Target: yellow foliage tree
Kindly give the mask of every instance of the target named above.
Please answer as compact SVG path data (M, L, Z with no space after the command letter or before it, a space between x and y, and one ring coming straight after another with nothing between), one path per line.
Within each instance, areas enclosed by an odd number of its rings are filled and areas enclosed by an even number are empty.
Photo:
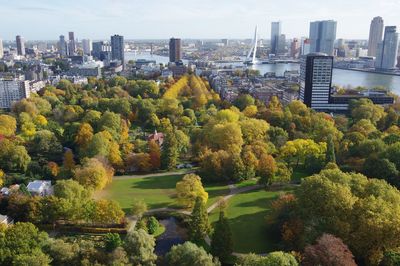
M176 187L178 203L187 208L192 208L194 205L197 197L199 197L203 200L204 204L208 201L208 193L204 189L202 184L201 179L198 175L192 174L188 174L183 177L183 179L176 184Z

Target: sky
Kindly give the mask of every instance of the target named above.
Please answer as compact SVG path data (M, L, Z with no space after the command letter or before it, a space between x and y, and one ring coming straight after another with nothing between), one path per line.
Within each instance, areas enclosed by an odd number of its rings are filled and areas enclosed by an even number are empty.
M282 33L286 34L288 38L308 36L310 21L332 19L338 21L337 38L354 39L367 39L371 19L376 16L382 16L386 25L394 25L400 27L400 0L0 0L0 16L2 23L0 30L0 38L6 40L14 40L16 35L21 35L27 40L56 40L60 34L67 35L68 31L75 31L75 38L105 39L114 34L121 34L127 39L166 39L171 37L208 39L235 38L252 38L255 25L258 25L260 38L269 39L270 33L270 22L275 21L282 21Z

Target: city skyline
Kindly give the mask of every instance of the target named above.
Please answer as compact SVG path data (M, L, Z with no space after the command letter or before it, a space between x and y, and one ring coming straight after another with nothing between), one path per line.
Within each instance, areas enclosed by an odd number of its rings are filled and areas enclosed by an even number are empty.
M282 21L284 25L284 31L288 38L308 36L309 32L309 22L316 20L326 20L330 19L338 21L338 27L337 38L354 39L368 39L370 22L373 17L380 16L384 18L386 25L399 25L398 14L400 10L399 0L386 0L378 2L373 0L348 2L343 0L322 4L314 0L307 0L297 3L287 0L283 0L278 3L256 0L243 2L222 0L217 2L209 0L201 1L189 1L184 4L176 0L165 2L153 0L144 2L123 0L113 1L107 0L78 2L74 0L64 3L56 3L46 0L38 0L33 4L25 0L14 2L0 0L2 7L0 14L6 21L13 21L9 26L0 30L0 37L4 40L13 40L18 33L27 40L55 40L61 33L74 31L77 38L103 39L115 33L121 34L127 39L167 39L174 35L183 38L201 38L205 39L222 38L249 38L255 25L259 26L259 34L262 39L269 39L270 33L270 25L272 21ZM40 25L47 25L51 20L51 27L27 27L33 23Z

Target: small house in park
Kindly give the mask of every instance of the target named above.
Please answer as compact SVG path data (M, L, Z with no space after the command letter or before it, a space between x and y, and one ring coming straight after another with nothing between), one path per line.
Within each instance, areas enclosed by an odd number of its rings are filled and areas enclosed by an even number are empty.
M44 196L52 195L53 193L53 188L51 184L51 181L45 180L36 180L34 181L29 183L27 187L28 191L33 195Z
M13 223L13 221L8 216L4 215L1 215L0 213L0 224L3 224L8 225Z
M156 129L154 133L154 134L149 135L148 140L148 141L152 141L153 140L161 147L164 141L164 134L162 133L158 133Z

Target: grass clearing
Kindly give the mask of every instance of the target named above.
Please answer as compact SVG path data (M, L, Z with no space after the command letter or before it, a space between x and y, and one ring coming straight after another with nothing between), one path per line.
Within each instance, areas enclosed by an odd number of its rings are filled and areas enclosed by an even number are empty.
M262 254L272 251L276 248L273 240L268 238L266 218L270 210L270 203L274 200L282 193L288 192L290 190L276 191L266 191L262 189L238 194L231 198L228 203L227 214L230 223L231 229L233 235L234 249L235 252L244 253L252 252ZM210 222L216 222L219 216L217 208L210 214Z
M176 190L175 192L176 183L182 179L184 173L180 174L168 175L169 174L161 175L158 174L153 176L149 175L142 178L117 178L101 192L100 197L114 200L118 202L126 213L130 212L131 205L134 198L142 199L148 204L148 209L152 209L168 207L173 208L178 208L176 201ZM228 186L224 184L203 184L206 190L209 194L208 206L217 201L220 196L226 195L230 192Z

